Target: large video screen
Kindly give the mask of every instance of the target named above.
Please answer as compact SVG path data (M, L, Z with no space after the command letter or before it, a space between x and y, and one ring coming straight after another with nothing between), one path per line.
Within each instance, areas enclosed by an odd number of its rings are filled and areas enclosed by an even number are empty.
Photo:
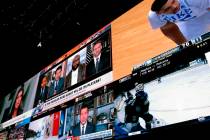
M108 137L106 138L112 138L113 132L113 123L114 119L111 112L113 111L114 107L113 101L114 91L112 83L111 85L104 86L96 90L86 94L85 95L78 98L76 98L76 103L75 101L73 116L72 114L74 124L72 126L70 130L70 134L68 135L75 137L80 137L80 139L92 139Z
M39 74L38 74L33 77L17 88L12 91L11 93L4 97L2 102L3 104L1 107L1 113L0 122L2 122L2 123L13 118L17 117L17 116L30 110L33 108L33 104L35 97L36 89L38 82Z
M28 135L27 139L74 139L72 138L89 139L102 138L106 137L111 139L113 135L113 129L114 115L113 117L114 109L114 102L113 104L114 96L114 84L109 84L91 92L89 92L75 99L74 98L74 102L68 102L62 105L64 108L59 111L46 115L38 119L36 118L29 123L28 133L32 134L34 135Z
M35 107L32 118L32 122L28 125L32 134L26 138L31 139L58 139L80 137L80 139L91 138L94 136L101 137L105 136L119 138L126 137L133 134L131 132L140 132L149 130L153 128L164 126L197 118L201 116L208 116L209 108L208 106L209 92L209 60L207 59L209 48L209 34L202 35L210 30L210 14L204 8L209 5L203 3L203 7L200 7L200 11L196 8L192 8L187 5L186 1L174 1L176 6L180 6L178 13L174 15L161 15L151 11L152 4L154 0L147 0L140 3L81 43L44 69L37 75L12 91L1 100L0 117L0 123L1 123L16 117ZM164 32L162 27L166 27L169 22L183 33L181 35L181 42L174 40ZM81 115L83 107L85 108L86 119L91 123L90 128L91 132L86 133L82 131ZM176 32L167 32L176 35L180 35ZM182 44L184 40L188 43ZM89 126L85 124L84 129ZM18 93L23 89L22 94Z
M27 137L30 139L73 139L77 138L81 139L112 138L116 139L125 138L135 134L140 134L149 131L154 128L163 127L174 124L198 119L201 117L205 117L210 115L209 100L210 95L209 90L210 77L208 76L210 72L209 55L210 48L207 44L209 41L209 34L206 34L199 39L203 40L193 40L188 43L190 44L183 44L148 60L141 64L133 68L132 74L96 89L74 99L73 102L66 102L61 110L33 121L29 125L29 131L33 132L34 136Z
M13 99L13 95L15 94L16 90L13 90L10 94L6 94L8 95L4 97L1 101L1 108L0 112L1 110L0 114L1 112L0 117L0 122L2 123L8 120L7 117L7 115L10 109L11 104Z
M64 128L65 114L65 110L61 110L63 111L59 111L46 116L39 119L31 122L29 125L26 138L28 140L38 140L47 139L51 140L56 139L54 140L60 139L64 139Z
M118 86L115 96L116 119L115 120L115 137L116 139L128 136L134 134L140 134L151 130L152 128L161 127L173 124L184 122L191 120L199 121L199 118L204 118L210 115L210 108L209 100L210 96L209 92L210 88L209 83L210 85L210 61L209 56L210 48L207 44L209 41L209 33L200 38L204 39L197 42L194 40L190 41L189 44L184 44L159 55L134 68L132 75L126 77L120 80ZM204 37L207 35L208 38Z
M47 101L47 100L60 94L64 91L70 90L82 85L87 82L92 80L109 72L112 70L112 64L111 41L111 27L107 26L105 29L100 32L89 41L82 45L80 49L75 52L67 57L59 63L56 64L56 66L52 66L52 68L40 75L40 78L38 87L34 106L36 106ZM110 77L111 80L106 81L109 82L113 79Z

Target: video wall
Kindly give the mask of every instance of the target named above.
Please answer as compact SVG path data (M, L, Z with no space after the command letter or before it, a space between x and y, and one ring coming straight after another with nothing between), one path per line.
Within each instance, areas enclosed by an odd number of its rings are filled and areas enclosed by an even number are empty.
M47 69L44 69L39 73L15 89L2 100L0 123L9 121L7 125L11 125L17 122L33 113L33 109L37 111L36 107L45 107L40 111L45 113L49 109L51 109L74 98L74 96L78 96L101 86L112 81L113 80L112 73L112 57L111 30L111 26L107 25L88 40L83 42L79 49L73 53L67 56L57 63L48 66Z
M59 95L60 93L74 89L79 86L83 85L88 82L107 73L112 71L112 67L111 50L112 47L111 42L111 26L108 26L100 32L97 37L95 37L91 41L84 45L78 50L58 63L53 66L47 71L43 71L40 75L39 83L37 91L36 96L34 107L41 103L45 102L49 99ZM105 82L111 82L113 78L107 78ZM87 92L88 88L83 88L81 92ZM99 87L101 82L99 82Z
M158 30L153 30L148 20L148 13L151 6L152 0L143 1L121 16L92 35L65 54L56 60L33 77L13 90L1 100L0 115L0 137L3 139L47 139L51 140L64 139L89 139L104 138L108 139L112 138L117 139L125 138L135 134L140 134L146 132L150 132L151 129L196 119L210 115L209 99L210 97L209 90L210 77L208 76L210 72L210 49L209 45L210 41L210 33L203 33L183 44L177 45Z

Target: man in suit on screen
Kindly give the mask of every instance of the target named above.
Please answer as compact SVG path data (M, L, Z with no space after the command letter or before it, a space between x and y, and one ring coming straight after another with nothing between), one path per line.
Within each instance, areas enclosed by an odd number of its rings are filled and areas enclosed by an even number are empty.
M57 68L55 72L55 78L51 83L50 87L49 96L47 97L50 97L57 94L63 90L64 86L64 79L65 78L61 77L62 70L62 66L61 66L57 67Z
M48 81L46 76L45 76L42 78L41 85L38 95L39 93L38 100L38 104L41 103L42 103L47 99L49 88L47 85Z
M87 134L94 133L95 131L95 126L90 122L88 122L88 118L89 112L88 106L85 104L83 104L80 110L80 121L77 125L73 127L72 134L72 135L76 137L77 136L79 136Z
M87 64L86 75L88 77L89 77L102 71L110 67L110 52L106 53L108 52L102 52L103 46L103 42L100 40L99 40L95 42L94 43L91 49L93 57L93 59Z

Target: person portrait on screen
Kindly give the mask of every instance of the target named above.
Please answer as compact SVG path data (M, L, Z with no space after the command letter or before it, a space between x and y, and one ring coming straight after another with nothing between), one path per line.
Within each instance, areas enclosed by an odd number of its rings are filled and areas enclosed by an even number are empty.
M23 110L21 106L24 94L24 88L22 87L20 87L18 91L13 105L11 113L11 117L9 118L13 118L23 113Z
M84 103L81 107L80 112L80 121L77 125L73 127L72 134L75 137L87 134L94 133L95 131L95 126L90 122L88 122L89 110L87 105L85 104Z
M101 40L97 40L99 41L94 42L93 46L91 48L92 53L93 57L87 65L86 70L86 76L89 77L104 70L109 67L110 67L110 53L108 53L104 51L103 50L103 42Z
M67 74L65 83L65 87L67 88L80 82L84 80L85 78L85 65L80 63L80 56L79 54L77 55L73 58L72 64L72 68L71 71Z
M61 77L62 71L62 66L58 66L55 71L55 77L53 81L51 82L50 87L49 96L47 97L50 97L54 95L55 95L63 90L64 86L64 79L65 78Z
M49 88L47 84L48 84L48 78L45 76L44 76L41 81L41 85L38 98L40 98L38 100L38 104L42 103L47 99L49 91Z
M173 41L177 44L181 44L185 42L200 36L201 35L210 31L210 0L155 0L152 4L151 9L148 16L149 22L153 29L155 29L160 28L161 32L167 37Z

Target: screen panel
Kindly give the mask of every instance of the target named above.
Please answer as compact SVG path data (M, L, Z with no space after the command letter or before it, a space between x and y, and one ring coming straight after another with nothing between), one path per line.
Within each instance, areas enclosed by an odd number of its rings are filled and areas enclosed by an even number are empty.
M113 72L114 80L116 80L127 75L131 73L131 68L135 65L139 64L172 48L176 47L176 43L175 43L165 36L163 34L159 29L152 29L149 22L148 17L149 11L150 11L153 0L144 0L112 22L111 21L112 29L112 33L113 55ZM210 31L210 25L209 16L210 16L209 12L202 16L191 21L187 22L182 22L179 26L181 30L185 35L190 34L194 34L192 39L197 37L205 33Z
M10 111L10 107L12 103L13 97L14 93L15 95L16 90L17 89L14 90L9 94L2 99L1 104L2 102L1 111L1 120L0 118L1 122L2 123L8 120L7 117L7 115Z
M104 130L108 127L104 124L99 125L96 118L99 114L107 115L116 121L113 126L121 131L122 133L115 132L115 138L127 136L132 132L139 130L143 131L147 131L149 127L156 127L168 125L193 119L201 116L210 115L203 112L208 112L207 102L204 99L208 99L207 88L208 79L204 76L208 71L208 67L204 58L204 53L208 50L202 51L191 49L181 50L190 44L186 44L171 51L168 49L174 48L176 44L162 34L160 30L153 30L148 21L148 14L153 0L142 1L142 2L115 20L110 24L104 27L68 52L41 71L37 88L36 95L34 93L35 90L31 89L34 94L27 94L24 102L23 109L25 111L32 107L31 105L35 107L38 105L38 114L35 115L34 120L44 117L52 113L58 112L66 106L72 106L69 110L72 117L68 117L71 122L68 121L66 114L60 117L66 119L66 123L70 123L71 127L65 126L61 129L63 134L71 137L72 133L72 128L79 120L79 115L74 112L81 105L83 101L77 101L73 106L72 101L79 96L85 95L89 92L98 96L97 89L111 82L115 81L131 73L134 66L142 64L139 71L138 67L135 72L138 76L131 77L132 80L125 85L118 81L116 87L125 91L118 91L117 88L115 92L119 97L113 97L114 104L107 107L105 105L108 99L106 97L109 95L104 95L100 97L89 97L95 101L88 104L92 110L90 117L95 118L96 130ZM149 108L150 115L154 117L154 125L148 126L144 119L140 118L133 121L131 117L138 118L131 113L126 119L125 114L130 112L126 109L126 104L130 105L129 103L136 100L135 85L136 81L143 83L146 94L150 103ZM92 59L93 61L91 49L98 40L103 40L103 51L110 54L110 65L101 72L94 74L87 74L87 68ZM44 77L47 77L46 83L49 89L54 85L55 72L61 65L61 76L63 79L62 90L55 94L48 94L49 92L41 95L41 87ZM69 75L72 70L73 59L78 55L80 56L79 62L85 66L85 78L81 80L74 78L72 79ZM16 88L11 96L5 97L3 107L1 112L5 115L5 110L9 108L10 104L14 103L14 99L17 93ZM171 57L154 64L150 67L151 62L157 60L168 53L172 53L180 50L181 53L176 53ZM206 42L198 37L198 42L194 41L193 46L199 46L198 48L208 45L208 41ZM119 109L115 102L121 97L123 110L116 113L116 109ZM202 92L202 97L195 93L194 87L202 87L203 90L196 92ZM56 126L56 129L51 135L59 136L58 129ZM178 95L176 92L185 93L183 99L178 98L184 94ZM24 89L26 90L31 88L25 82ZM203 104L194 101L195 97L201 100ZM196 110L199 111L197 115L190 113ZM29 106L26 106L26 100L30 103ZM39 112L44 112L38 118ZM201 78L201 81L197 80L197 77ZM32 105L34 97L35 97L34 105ZM191 101L185 103L185 99ZM169 105L162 105L163 102ZM160 54L168 50L167 53ZM1 114L1 119L5 117ZM206 20L210 19L207 15ZM183 106L189 106L184 109ZM197 55L198 52L203 54ZM36 89L37 85L33 84ZM170 92L171 96L166 93ZM180 117L173 118L177 115ZM186 111L184 116L182 113ZM196 106L190 106L194 104ZM102 81L106 82L100 83ZM72 119L74 123L72 124Z
M3 103L1 115L2 119L1 123L5 122L4 127L7 126L14 124L25 119L27 118L25 117L29 117L27 112L30 112L33 108L34 101L39 77L39 72L38 74L34 76L23 84L18 87L15 89L9 94L4 98L4 103ZM22 115L25 113L26 116ZM20 116L21 115L23 116Z
M26 138L27 140L34 139L32 140L39 139L64 139L64 128L65 114L65 110L63 110L61 111L55 112L49 115L43 117L37 120L30 122L27 133L29 133L32 135L27 135Z
M113 123L114 119L112 114L114 110L113 98L114 94L114 85L110 84L88 93L75 99L74 98L74 102L68 102L62 106L65 107L57 112L53 111L44 117L38 118L33 119L29 126L29 131L34 133L34 135L26 138L29 139L69 139L76 138L80 137L80 139L85 139L100 138L107 137L111 138L113 134L112 130L113 128ZM86 125L83 136L79 129L80 123L84 121ZM57 117L54 116L57 115Z
M209 109L209 84L210 80L208 76L210 72L209 60L208 56L210 49L209 44L209 32L196 39L188 42L150 59L141 64L136 67L134 67L132 75L126 77L120 80L115 100L115 107L117 111L115 127L115 139L122 138L141 133L150 132L151 129L159 127L166 127L173 124L184 123L191 120L196 123L200 123L201 117L205 122L205 117L210 116Z
M94 35L88 40L82 44L80 49L76 51L72 54L67 57L62 61L47 71L40 75L40 78L37 91L36 96L34 107L41 105L45 107L41 110L44 111L57 106L76 97L89 91L93 90L110 82L113 80L112 73L112 55L111 32L111 25L108 25Z

